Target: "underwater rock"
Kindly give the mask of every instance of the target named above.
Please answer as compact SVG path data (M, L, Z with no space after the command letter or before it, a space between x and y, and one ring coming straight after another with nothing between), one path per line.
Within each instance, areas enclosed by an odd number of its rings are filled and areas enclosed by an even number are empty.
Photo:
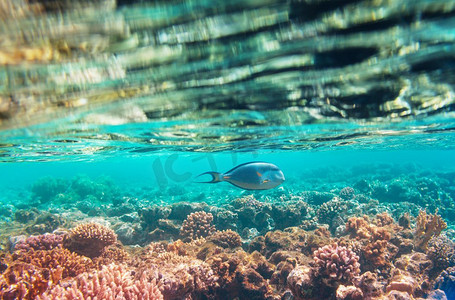
M138 227L133 224L126 223L122 223L113 227L117 236L118 240L122 242L124 245L128 245L137 244L138 239L137 228Z
M436 279L434 288L437 289L443 290L445 294L447 298L448 299L455 299L455 267L450 267L443 271Z
M30 221L34 220L40 213L36 208L33 208L28 210L24 209L17 210L14 214L14 220L15 220L21 223L27 223Z
M39 215L32 224L26 227L26 232L30 234L39 234L50 233L52 232L61 226L63 226L66 222L61 216L54 214L49 213L45 213L40 215Z
M141 224L142 228L146 231L150 231L155 230L158 224L158 220L163 219L167 219L171 213L171 209L169 207L151 206L153 207L149 207L141 209L138 212L139 215L141 220Z
M301 193L303 200L310 204L317 205L321 205L333 199L336 195L332 193L324 192L312 191L309 191Z
M426 299L431 300L448 300L447 296L446 296L445 292L439 289L438 289L431 291L428 295Z
M312 276L312 270L309 266L299 265L292 270L287 278L287 282L288 286L296 300L311 299L312 296L318 293L317 288L314 284ZM324 295L319 294L321 298Z
M336 292L336 299L339 300L360 300L364 299L364 296L362 290L357 287L353 286L354 285L346 286L341 284L337 289Z
M431 287L429 284L430 280L429 281L430 272L433 267L433 262L423 253L415 252L410 254L404 255L397 259L395 263L396 269L392 273L392 277L386 291L395 290L407 292L409 295L417 297L422 297L430 291Z
M113 206L109 207L106 211L106 215L110 217L120 216L131 213L136 209L130 204L124 203L117 206Z
M209 207L206 203L202 202L196 203L183 202L179 202L174 204L173 204L169 207L170 209L170 213L168 216L169 219L179 220L182 221L186 219L188 215L194 212L198 211L202 211L209 212L210 208Z
M368 271L364 273L360 276L360 277L357 284L361 289L363 293L366 298L370 297L372 298L381 296L383 293L383 288L382 284L378 281L378 277L377 274Z
M229 210L221 208L211 212L214 213L215 225L219 230L224 230L228 229L235 230L239 227L237 226L238 220L238 214Z
M308 204L302 201L288 201L288 202L277 204L272 204L272 209L271 216L274 221L275 225L275 229L284 229L288 227L297 226L305 219L309 218L310 214Z

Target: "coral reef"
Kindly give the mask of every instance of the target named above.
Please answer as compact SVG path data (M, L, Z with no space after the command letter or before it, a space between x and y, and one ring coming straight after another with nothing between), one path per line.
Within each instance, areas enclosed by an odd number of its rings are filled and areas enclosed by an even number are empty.
M415 246L419 249L426 250L428 243L432 237L438 236L447 225L441 217L437 213L433 214L427 214L425 210L421 210L416 220L415 239L414 237Z
M195 239L212 235L216 231L215 226L211 224L213 220L213 216L211 213L207 213L203 211L198 211L200 212L195 212L188 215L186 219L183 223L180 231L180 235L184 238L191 239Z
M388 177L379 177L357 180L355 184L340 182L332 186L322 183L307 191L276 190L266 194L259 193L226 195L216 206L207 204L220 194L214 191L214 197L202 192L198 195L208 203L181 202L158 206L170 192L178 199L186 199L190 187L171 186L160 192L145 191L142 198L119 194L119 189L108 190L110 181L91 180L84 176L49 183L38 182L30 195L40 209L10 206L15 217L4 223L5 252L0 254L0 299L86 299L96 297L106 299L297 299L414 299L439 296L454 297L455 235L450 223L437 213L428 214L419 205L402 202L414 195L437 202L438 195L450 194L450 176L439 180ZM73 220L79 225L71 228ZM449 212L447 207L440 212Z
M35 236L31 236L23 240L18 241L15 245L14 250L22 250L26 251L31 250L49 250L62 247L63 241L64 236L62 235L51 234L47 233L47 234Z
M51 250L31 250L26 252L20 251L13 254L13 262L19 262L33 265L41 269L56 270L60 270L62 278L73 277L92 268L92 262L89 258L82 256L63 248L55 248Z
M341 189L339 193L339 197L344 200L349 200L353 199L356 195L355 190L351 187L346 187L342 189Z
M117 236L114 231L102 225L95 223L88 223L84 224L81 224L71 230L65 237L63 241L63 247L68 249L79 254L92 258L96 257L101 255L104 248L115 243L117 240Z
M228 230L218 231L217 231L208 238L208 240L224 248L234 248L239 247L242 245L242 241L240 235L236 232L229 229Z
M155 280L148 280L145 273L139 275L134 272L125 265L112 264L104 266L101 270L82 274L71 280L63 282L55 286L50 290L37 298L42 300L89 299L118 299L133 300L137 299L150 300L157 300L164 299Z
M319 276L324 280L325 284L329 285L345 283L351 283L355 276L359 275L360 271L359 257L350 249L336 244L334 244L324 246L315 251L313 256L315 269L314 276Z

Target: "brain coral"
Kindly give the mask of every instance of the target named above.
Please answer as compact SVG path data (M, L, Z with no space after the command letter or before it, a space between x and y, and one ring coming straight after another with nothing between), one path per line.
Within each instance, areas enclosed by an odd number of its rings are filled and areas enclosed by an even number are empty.
M341 283L350 283L354 277L360 273L359 257L350 249L339 245L335 243L331 245L327 245L316 250L313 256L314 262L314 266L318 275L325 279L326 283L330 285Z
M191 213L183 223L180 231L180 235L185 238L196 239L202 237L206 237L212 235L216 230L214 225L210 225L213 220L213 216L211 213L207 213L203 211L196 212Z
M115 299L134 300L138 299L145 300L157 300L164 299L155 280L147 280L144 272L139 279L134 279L134 272L131 271L124 265L111 264L102 268L102 270L91 273L84 273L73 279L56 286L37 299L46 300L56 300L85 299Z
M104 248L117 242L117 236L114 231L102 225L95 223L87 223L79 225L71 230L70 232L65 238L63 242L63 246L68 249L79 254L92 258L100 256L102 253Z

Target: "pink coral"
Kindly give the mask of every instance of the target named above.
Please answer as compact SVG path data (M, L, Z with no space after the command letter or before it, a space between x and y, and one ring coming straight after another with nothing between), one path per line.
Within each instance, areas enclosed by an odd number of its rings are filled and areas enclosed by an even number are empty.
M360 273L359 257L350 249L339 245L335 243L333 244L322 247L315 251L313 257L317 274L326 279L327 283L337 282L348 283L352 281L352 279Z
M196 239L202 237L206 237L212 235L216 230L214 225L210 225L213 220L213 216L211 213L207 213L203 211L198 211L200 212L195 212L188 215L187 219L182 223L182 227L180 231L180 235L185 238Z
M50 250L54 248L61 248L63 240L63 235L57 235L48 233L46 234L34 236L31 236L24 240L19 241L15 246L15 250L22 250L26 251L31 250Z
M69 234L65 238L63 242L63 246L68 249L79 254L92 258L100 256L103 252L103 249L108 246L114 244L117 240L117 236L113 230L109 228L99 224L95 223L87 223L85 224L81 224L71 230Z
M73 279L56 286L42 295L37 299L46 300L56 300L85 299L116 299L133 300L137 299L150 300L157 300L164 299L155 280L147 280L145 272L142 274L139 279L135 279L135 273L130 270L124 265L111 264L102 268L102 270L91 273L84 273Z

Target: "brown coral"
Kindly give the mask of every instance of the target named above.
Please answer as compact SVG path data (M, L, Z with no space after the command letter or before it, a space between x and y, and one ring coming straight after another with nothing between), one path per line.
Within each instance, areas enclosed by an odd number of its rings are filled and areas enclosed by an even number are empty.
M66 249L60 248L55 248L51 250L37 250L23 251L13 254L13 261L31 264L41 269L55 270L60 269L62 273L62 278L78 276L77 275L87 271L92 267L92 260L86 257L81 256Z
M387 260L386 254L387 256L387 250L388 242L385 240L378 240L367 244L363 249L363 253L366 261L377 267L383 267L390 266L391 261Z
M432 237L438 236L447 226L447 225L444 221L441 216L437 215L437 211L435 214L427 214L425 210L421 210L416 220L416 225L414 242L417 249L424 251L427 249L428 243Z
M79 225L71 230L70 232L65 238L63 242L63 246L68 249L79 254L92 258L100 256L102 253L104 248L115 243L117 240L117 236L114 231L102 225L95 223L88 223Z
M91 273L85 273L80 275L74 279L56 286L38 298L42 300L89 299L119 299L132 300L136 299L155 300L164 299L155 280L148 280L145 272L136 280L135 274L124 265L111 264L107 266L104 266L102 270Z
M122 246L118 244L115 244L104 248L100 256L93 259L94 263L98 266L109 265L107 264L116 263L120 263L125 262L129 259L129 255Z
M20 263L12 263L0 277L0 299L21 299L32 300L45 291L52 282L57 282L61 277L61 272L59 269L51 270L51 272L46 272L33 265Z
M198 211L200 212L195 212L188 215L186 220L182 223L182 227L180 231L180 235L184 238L189 239L196 239L202 237L206 237L212 235L216 230L214 225L210 225L213 220L213 216L211 213L207 213L203 211Z
M220 246L224 248L234 248L239 247L242 245L242 241L240 235L236 232L229 229L228 230L218 231L213 234L209 239L209 241L211 241L215 244Z

